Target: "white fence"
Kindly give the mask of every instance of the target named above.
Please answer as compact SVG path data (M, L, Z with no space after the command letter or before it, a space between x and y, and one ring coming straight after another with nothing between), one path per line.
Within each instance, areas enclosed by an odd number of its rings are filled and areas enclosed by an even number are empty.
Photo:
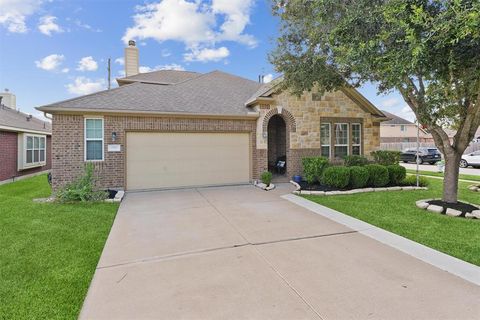
M416 142L400 142L398 143L381 143L380 149L383 150L391 150L402 151L406 149L414 149L418 146ZM469 153L473 152L478 151L480 150L480 142L474 142L476 143L471 143L467 148L465 152L465 153ZM431 143L421 142L419 147L436 147L434 143Z

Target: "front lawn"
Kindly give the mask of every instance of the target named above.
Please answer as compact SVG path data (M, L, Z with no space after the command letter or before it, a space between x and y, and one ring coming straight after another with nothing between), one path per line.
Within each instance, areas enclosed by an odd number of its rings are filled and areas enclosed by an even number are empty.
M480 182L480 175L473 175L463 174L459 174L459 179L467 180L478 181ZM421 175L430 176L440 177L444 177L444 175L442 172L438 172L426 171L419 170L419 174ZM416 174L416 171L411 169L406 169L407 173L412 174Z
M470 220L432 213L419 209L415 205L416 200L431 198L440 198L442 193L442 181L437 179L428 179L430 183L429 190L423 191L398 191L363 193L350 195L324 196L303 196L308 199L379 227L410 239L463 260L480 266L480 220ZM480 197L477 193L467 190L467 186L471 183L459 182L459 199L465 201L480 204Z
M119 205L108 203L80 204L66 204L34 203L31 199L50 196L51 191L45 175L35 177L0 186L0 319L75 319L78 315L117 210Z

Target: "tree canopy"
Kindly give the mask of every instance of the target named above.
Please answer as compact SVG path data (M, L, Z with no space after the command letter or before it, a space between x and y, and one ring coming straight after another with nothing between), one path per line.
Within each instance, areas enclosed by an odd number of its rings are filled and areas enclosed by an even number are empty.
M480 123L480 1L444 0L284 0L273 2L273 12L281 18L281 28L276 48L270 53L269 58L279 72L284 74L283 86L298 94L315 86L328 91L347 85L357 87L370 81L377 86L379 93L387 93L393 90L398 91L413 111L419 121L432 135L437 146L446 157L447 162L463 152L472 138ZM443 128L448 126L457 129L454 141L450 142Z

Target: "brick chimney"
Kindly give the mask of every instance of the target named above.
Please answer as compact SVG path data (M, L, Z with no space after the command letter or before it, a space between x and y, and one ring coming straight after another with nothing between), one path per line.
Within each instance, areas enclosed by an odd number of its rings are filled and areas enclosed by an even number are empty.
M134 40L129 40L128 45L129 46L125 48L125 54L124 58L125 62L125 73L126 77L138 74L139 72L139 54L138 49Z

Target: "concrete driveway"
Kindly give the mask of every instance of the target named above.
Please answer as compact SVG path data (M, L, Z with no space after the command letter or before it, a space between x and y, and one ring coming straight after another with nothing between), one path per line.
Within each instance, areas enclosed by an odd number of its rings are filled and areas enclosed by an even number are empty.
M282 185L274 191L267 192L248 186L191 189L159 192L129 193L121 205L80 315L82 319L477 319L480 315L480 287L443 271L285 200L279 196L290 191L290 185Z

